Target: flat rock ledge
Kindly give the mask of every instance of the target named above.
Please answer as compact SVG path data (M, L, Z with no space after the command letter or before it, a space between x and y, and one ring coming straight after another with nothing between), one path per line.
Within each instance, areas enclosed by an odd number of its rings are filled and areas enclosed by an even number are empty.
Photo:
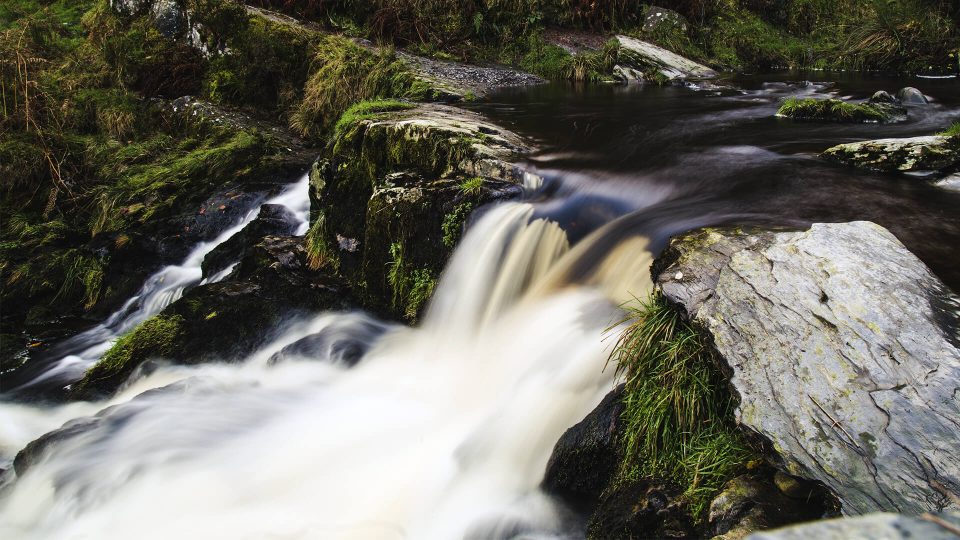
M821 482L837 496L845 515L887 511L916 515L956 506L948 494L960 494L960 332L958 324L958 298L887 230L869 221L833 224L816 224L803 232L746 232L739 230L702 230L674 239L654 268L655 278L667 299L685 310L689 317L711 334L717 350L732 371L731 386L739 398L738 422L768 440L789 474Z
M960 165L960 138L934 135L908 138L895 138L864 141L837 145L823 152L822 156L828 160L865 169L884 172L906 172L939 171Z
M924 518L907 516L890 513L876 513L863 516L819 521L748 535L747 540L806 540L810 539L825 540L956 540L960 526L960 514L950 512Z
M614 68L614 77L625 82L659 79L674 82L699 81L717 78L718 73L708 67L686 58L654 44L619 34L616 38L619 45L618 56L618 63Z

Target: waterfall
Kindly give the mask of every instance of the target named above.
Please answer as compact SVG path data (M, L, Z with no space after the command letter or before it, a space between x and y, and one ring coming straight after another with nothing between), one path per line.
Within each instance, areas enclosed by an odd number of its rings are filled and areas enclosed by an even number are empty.
M616 303L629 295L644 296L650 287L647 270L634 267L650 263L643 239L625 240L606 257L582 261L591 251L580 245L600 242L604 228L570 248L564 231L547 219L533 219L533 206L509 202L487 212L467 233L446 270L420 328L383 325L360 313L327 313L291 324L281 336L241 363L159 367L107 401L39 409L26 405L0 404L0 415L11 420L0 431L0 451L6 454L66 420L95 414L88 426L54 446L0 494L0 538L68 538L393 539L507 538L523 532L529 538L563 538L571 532L568 512L538 488L552 448L563 432L588 414L615 385L613 369L604 369L610 343L603 335L622 315ZM334 339L361 339L368 348L355 367L319 352L313 357L276 357L277 352L305 337L329 331ZM573 266L595 268L584 281L563 281Z
M164 267L146 279L141 289L104 322L57 345L51 352L55 356L47 369L25 385L29 386L52 380L66 384L77 380L112 346L116 339L132 330L139 324L162 310L180 298L186 290L200 283L214 283L226 277L234 265L203 281L201 265L206 255L240 231L259 215L260 205L243 215L239 221L210 241L202 242L195 246L182 263ZM294 214L298 222L297 236L305 234L308 228L309 204L309 174L304 174L299 180L283 189L279 194L264 203L286 205Z

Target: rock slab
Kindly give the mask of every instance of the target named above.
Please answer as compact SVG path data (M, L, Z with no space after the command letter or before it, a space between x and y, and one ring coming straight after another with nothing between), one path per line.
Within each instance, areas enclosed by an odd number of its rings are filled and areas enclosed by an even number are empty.
M830 148L823 153L823 157L833 161L865 169L886 172L936 171L960 165L960 141L953 137L941 136L920 136L922 137L881 139L842 144Z
M718 73L708 67L686 58L654 44L619 34L616 38L619 45L618 58L618 64L614 69L616 78L626 81L642 81L649 77L650 73L654 72L667 81L694 81L717 78Z
M821 482L838 496L845 514L892 511L914 514L942 510L952 504L945 492L960 493L960 336L957 313L960 300L888 231L868 221L837 224L816 224L804 232L699 231L673 241L664 256L672 260L660 264L657 280L668 300L679 305L712 335L716 348L732 370L731 386L740 397L738 421L769 440L789 473Z
M747 540L805 540L813 538L819 540L904 540L913 539L936 540L954 540L959 536L948 527L960 528L960 514L946 513L936 516L933 520L906 516L890 513L876 513L858 517L827 520L793 526L751 535Z

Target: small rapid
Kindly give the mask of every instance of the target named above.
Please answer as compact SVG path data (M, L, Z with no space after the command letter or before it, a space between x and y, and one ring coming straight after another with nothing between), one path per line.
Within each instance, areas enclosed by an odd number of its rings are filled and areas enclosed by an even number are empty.
M206 256L218 246L230 239L258 216L262 204L276 204L286 206L294 215L297 221L296 235L304 235L308 228L309 206L309 174L304 174L298 181L287 186L278 194L247 212L241 219L211 240L198 243L180 264L166 266L148 277L139 291L103 322L54 346L47 355L49 359L43 370L18 388L7 389L13 391L39 384L69 384L75 381L107 351L119 337L129 332L146 319L158 313L181 297L186 290L196 285L217 282L229 275L232 265L210 277L203 278L201 264Z
M90 415L82 429L67 435L9 487L0 501L0 536L12 538L344 538L501 538L523 532L532 538L565 537L578 526L569 513L538 489L551 450L562 432L585 416L614 385L613 369L603 369L609 352L604 333L623 316L606 291L602 270L592 285L562 281L562 272L577 255L556 222L535 217L532 204L508 203L492 208L470 229L448 265L420 328L383 324L361 313L327 313L289 325L278 338L240 363L160 367L106 402L68 404L40 412L28 405L2 404L0 414L14 420L0 436L0 450L11 451L67 419ZM303 338L327 333L332 346L339 340L361 340L367 352L353 366L332 354L336 346L307 358L277 354ZM621 295L645 296L651 284L644 269ZM641 241L629 255L645 265L650 259ZM600 270L611 261L590 261Z

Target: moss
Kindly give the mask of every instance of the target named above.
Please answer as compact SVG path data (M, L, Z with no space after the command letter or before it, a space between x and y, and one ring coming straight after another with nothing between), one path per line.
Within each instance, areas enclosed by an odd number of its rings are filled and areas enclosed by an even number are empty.
M389 246L390 259L388 266L387 280L391 289L393 310L401 315L409 322L415 322L421 310L431 296L436 285L436 277L429 269L421 268L411 269L410 263L405 260L403 243L395 242Z
M442 241L444 246L451 249L455 246L461 237L466 220L472 211L474 206L472 202L468 201L459 204L449 213L444 216L442 224Z
M118 340L93 367L88 370L81 381L75 385L73 392L78 395L100 391L101 388L114 387L128 377L138 365L149 358L168 356L175 353L177 341L184 333L184 319L178 315L167 316L157 315L143 322L132 331Z
M413 103L395 100L370 100L357 103L351 106L340 116L335 125L335 133L343 132L347 128L360 121L374 118L379 113L410 109L414 107Z
M611 359L626 378L623 415L624 433L624 461L619 481L643 478L662 478L674 482L683 489L693 516L703 519L710 501L726 481L746 467L753 454L736 425L733 415L735 403L707 338L687 322L678 311L668 305L660 293L655 293L648 301L628 307L627 325L619 336Z
M801 120L813 120L839 122L884 122L892 119L888 111L877 105L864 103L860 104L851 103L836 99L830 99L822 100L809 98L805 99L795 98L787 98L777 111L777 116Z

